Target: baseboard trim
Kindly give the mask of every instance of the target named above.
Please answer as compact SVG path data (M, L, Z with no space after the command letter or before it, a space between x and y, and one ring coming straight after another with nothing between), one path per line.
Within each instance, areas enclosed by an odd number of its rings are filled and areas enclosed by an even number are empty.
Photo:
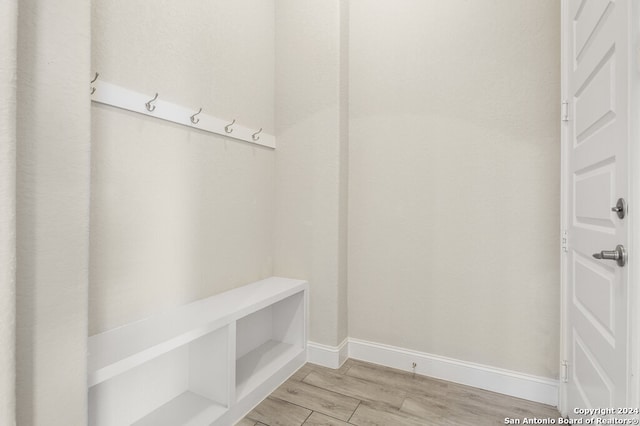
M347 358L352 358L406 371L413 372L412 363L416 363L415 373L483 389L519 398L554 406L558 406L559 382L555 380L499 368L406 349L357 339L349 338L336 347L324 345L312 342L308 342L308 361L312 363L335 369L340 367Z
M307 346L308 362L330 368L335 369L340 368L349 356L349 339L344 339L342 343L336 347L321 344L313 342L308 342Z

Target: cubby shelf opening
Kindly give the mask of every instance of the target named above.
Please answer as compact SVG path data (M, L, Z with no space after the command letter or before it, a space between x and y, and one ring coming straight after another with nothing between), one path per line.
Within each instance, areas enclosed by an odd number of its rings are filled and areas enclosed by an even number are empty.
M123 425L152 426L225 426L235 423L306 362L307 282L277 277L271 277L108 331L89 338L89 426L118 426Z

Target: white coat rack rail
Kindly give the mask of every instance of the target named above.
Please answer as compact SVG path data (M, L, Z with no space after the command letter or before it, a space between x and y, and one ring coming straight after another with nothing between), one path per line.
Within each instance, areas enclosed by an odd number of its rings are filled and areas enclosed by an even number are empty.
M91 93L91 101L119 108L157 118L207 132L216 134L275 149L276 145L275 136L262 132L262 129L255 129L242 126L236 123L236 119L228 120L205 114L201 108L189 108L166 101L157 93L152 95L136 92L98 79L97 75L92 82Z

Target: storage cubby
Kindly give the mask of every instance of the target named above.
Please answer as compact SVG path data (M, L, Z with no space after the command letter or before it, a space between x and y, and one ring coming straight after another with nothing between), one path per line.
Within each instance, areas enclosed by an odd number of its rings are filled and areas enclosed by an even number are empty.
M236 334L236 393L239 400L254 389L275 371L299 355L305 348L304 336L305 332L304 305L303 293L299 293L259 310L238 320Z
M89 389L90 425L99 426L134 425L138 426L149 425L186 425L207 424L224 413L229 405L229 373L227 368L229 353L229 334L228 327L224 327L156 357L108 380L95 385Z
M307 283L299 280L271 277L227 292L178 307L171 311L89 337L89 425L94 426L134 425L139 426L227 426L236 422L306 362Z

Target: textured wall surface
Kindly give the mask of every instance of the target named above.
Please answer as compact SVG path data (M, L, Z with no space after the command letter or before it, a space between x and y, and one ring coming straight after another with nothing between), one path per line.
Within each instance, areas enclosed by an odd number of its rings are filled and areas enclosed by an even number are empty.
M2 98L0 105L0 305L0 424L9 426L15 424L15 301L16 245L16 195L15 191L16 177L16 88L18 7L16 0L0 2L0 91Z
M349 328L353 337L552 378L557 376L559 317L559 165L560 5L556 0L532 1L495 0L486 2L418 0L384 1L352 0L351 5L350 82L349 267Z
M310 339L321 344L338 345L347 335L346 293L347 263L346 253L347 147L347 84L346 2L337 0L316 0L301 2L294 0L278 0L276 4L276 116L278 148L276 152L277 166L277 212L275 226L275 275L305 278L310 282Z
M234 119L249 127L263 128L266 133L274 133L274 0L165 0L143 1L111 0L92 2L92 70L99 72L104 80L144 93L159 93L163 99L186 106L203 107L208 114L223 118Z
M76 0L51 1L21 0L19 4L17 124L17 425L85 425L87 421L86 370L88 261L89 249L90 112L89 108L90 38L90 11L88 2Z
M183 104L276 133L279 148L273 151L211 136L106 107L94 107L90 330L91 334L272 274L309 279L311 286L311 340L333 346L350 336L549 377L557 375L559 148L558 112L559 74L559 6L553 1L533 2L500 0L492 2L403 0L399 2L352 0L349 12L344 1L190 1L179 5L166 0L151 4L122 1L93 3L93 68L105 80Z
M202 298L272 275L273 271L274 173L274 150L200 132L181 126L105 106L93 105L92 110L92 178L90 296L89 313L90 334L98 333L178 305ZM202 107L206 113L224 118L235 118L242 124L274 133L274 1L241 0L237 1L205 0L137 2L119 1L93 2L92 67L105 80L139 92L160 93L160 97L185 106Z

